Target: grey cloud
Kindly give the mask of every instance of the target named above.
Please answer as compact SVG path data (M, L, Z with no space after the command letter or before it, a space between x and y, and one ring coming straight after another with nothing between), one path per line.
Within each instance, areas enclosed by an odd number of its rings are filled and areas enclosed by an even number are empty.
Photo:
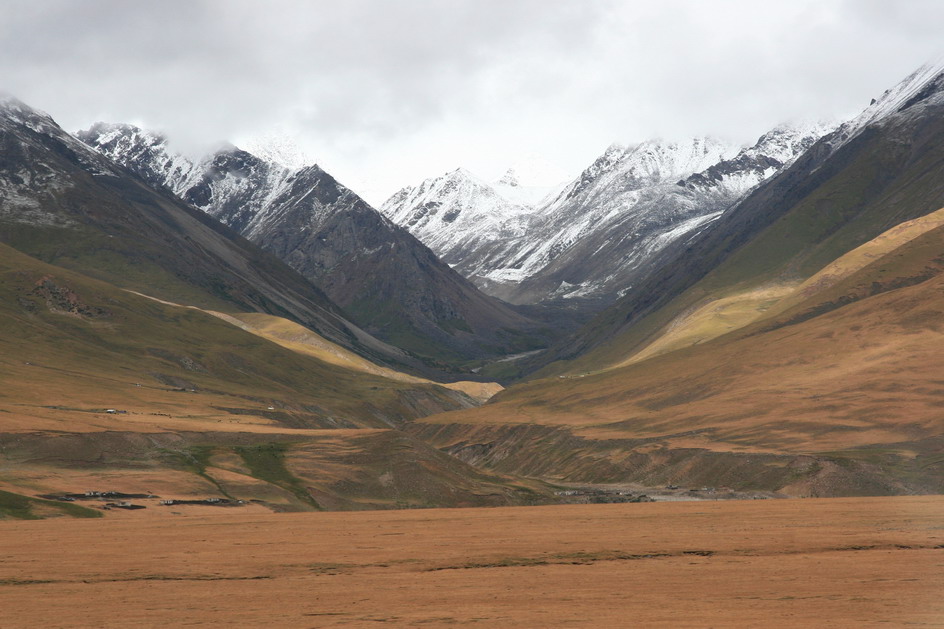
M436 0L230 1L14 0L6 3L0 29L0 87L53 114L68 129L78 128L99 119L137 122L166 130L180 144L198 148L280 127L298 134L300 142L353 187L364 186L375 202L398 187L462 164L476 170L499 170L519 152L543 154L575 173L611 141L633 142L655 135L720 134L746 141L785 118L850 115L934 53L941 44L937 25L944 23L944 3L921 0L899 3L876 0L798 0L760 3L737 0L643 2L626 0Z

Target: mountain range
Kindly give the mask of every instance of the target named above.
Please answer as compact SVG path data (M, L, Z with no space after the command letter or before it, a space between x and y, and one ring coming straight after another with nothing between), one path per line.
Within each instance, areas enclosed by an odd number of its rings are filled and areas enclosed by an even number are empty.
M875 100L863 113L820 139L789 166L756 188L682 247L662 252L655 271L574 335L522 368L544 367L524 383L508 389L483 408L435 416L410 425L414 434L476 465L495 470L572 482L634 481L644 485L752 487L805 496L941 492L944 487L940 455L944 430L939 418L940 285L944 191L944 65L925 66Z
M543 355L544 362L579 356L588 364L598 364L590 355L594 351L601 357L612 349L616 355L648 342L656 332L684 313L717 299L771 284L799 282L811 276L833 260L900 223L925 215L944 206L944 191L936 175L942 166L941 133L942 81L940 65L922 67L876 100L859 115L820 139L785 170L758 187L715 222L711 228L682 247L665 252L657 263L658 269L563 345Z
M744 194L791 163L832 127L824 124L778 126L745 149L710 137L674 142L655 140L631 146L612 145L574 180L532 197L530 203L515 202L504 186L488 183L461 169L397 192L380 209L395 222L405 227L483 290L515 304L556 303L598 309L617 299L649 271L655 255L674 242L696 233L737 202Z
M353 321L373 335L404 350L437 370L453 371L463 362L537 349L556 328L483 293L438 258L425 245L386 218L316 165L291 169L229 145L194 162L168 148L164 136L125 124L98 124L76 134L79 139L151 184L169 191L184 202L205 212L282 260L324 291Z
M97 124L73 137L47 115L11 97L0 101L0 436L0 515L85 514L38 497L104 483L117 491L242 500L273 511L559 503L576 487L686 488L703 499L714 490L769 496L875 495L944 492L941 364L944 312L944 64L930 64L876 98L858 117L838 125L778 126L747 148L709 138L612 146L576 178L558 186L529 186L512 172L491 183L461 169L396 193L378 212L315 164L287 166L229 145L195 161L173 151L162 135L125 124Z

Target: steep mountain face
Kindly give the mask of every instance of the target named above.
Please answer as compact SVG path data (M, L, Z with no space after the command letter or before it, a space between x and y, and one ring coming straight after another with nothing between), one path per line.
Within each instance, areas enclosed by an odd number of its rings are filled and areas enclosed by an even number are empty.
M219 310L264 312L292 319L312 329L333 342L384 362L415 363L402 352L373 338L345 319L338 308L319 290L273 255L266 253L202 213L154 189L59 128L51 118L10 97L0 102L0 240L34 257L120 286L171 301Z
M76 137L117 163L133 171L150 184L168 189L175 195L244 235L250 222L266 209L274 196L281 192L293 171L277 162L263 159L230 145L210 154L201 160L194 161L169 147L165 136L127 124L97 123L88 129L77 133Z
M74 135L85 144L94 145L96 149L110 159L129 168L154 187L165 187L176 193L180 190L187 189L194 169L192 161L181 154L168 150L165 137L131 125L97 123L87 130Z
M386 213L437 251L444 259L486 291L513 303L552 303L595 309L612 302L650 271L657 254L671 244L702 229L756 185L784 167L829 129L822 124L798 127L780 126L760 138L755 145L744 149L710 138L697 138L684 142L649 141L632 147L612 145L578 177L536 206L513 205L495 187L486 185L459 171L396 194L383 206Z
M499 181L491 184L460 168L436 178L427 179L418 186L402 189L385 202L381 210L391 221L405 228L440 256L442 260L467 277L476 278L481 272L483 259L508 246L514 247L529 234L536 217L535 206L554 189L545 187L525 187L520 184L513 170L509 170Z
M787 169L763 183L702 233L659 256L657 270L635 286L619 303L601 314L566 343L546 354L542 362L586 355L565 369L591 369L617 361L643 346L682 313L732 291L734 287L760 287L766 284L803 281L833 260L897 224L927 214L944 204L944 66L925 66L871 104L861 115L819 140Z
M489 272L488 277L497 282L513 282L501 293L514 303L554 299L582 299L603 298L625 287L618 276L621 269L634 268L671 239L675 228L694 229L699 224L686 221L712 213L714 207L698 211L688 196L673 194L673 188L680 179L736 154L737 147L709 138L696 138L686 142L674 143L652 141L631 147L613 145L541 211L543 221L532 238L499 268Z
M87 143L149 180L164 178L163 185L184 200L239 231L251 241L282 259L319 287L357 322L371 333L433 363L483 358L526 350L543 343L541 334L548 334L540 324L481 292L402 228L395 225L315 165L293 170L230 147L191 164L185 177L166 165L186 163L171 152L163 139L126 125L97 125L78 135Z
M741 150L734 158L723 160L714 165L679 182L679 185L706 193L714 189L742 194L775 174L793 161L812 146L818 139L834 130L834 126L824 123L815 123L803 125L781 125L762 135L753 146Z

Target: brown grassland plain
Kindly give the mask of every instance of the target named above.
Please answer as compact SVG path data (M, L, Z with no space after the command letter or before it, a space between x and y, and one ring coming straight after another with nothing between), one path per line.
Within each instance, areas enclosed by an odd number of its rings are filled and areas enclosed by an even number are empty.
M271 626L276 627L475 625L497 627L591 626L808 627L943 626L944 614L944 496L590 505L488 509L414 510L355 513L240 514L151 518L133 513L97 520L0 521L0 626L9 627Z

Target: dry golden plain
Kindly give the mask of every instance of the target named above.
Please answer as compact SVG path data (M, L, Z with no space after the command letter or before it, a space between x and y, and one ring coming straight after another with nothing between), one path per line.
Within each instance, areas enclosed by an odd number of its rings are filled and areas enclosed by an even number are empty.
M385 626L596 627L658 626L685 627L802 627L943 626L944 614L944 496L590 505L515 508L419 510L349 513L248 514L151 518L130 513L120 518L0 522L0 625L6 627L270 626L274 627Z

